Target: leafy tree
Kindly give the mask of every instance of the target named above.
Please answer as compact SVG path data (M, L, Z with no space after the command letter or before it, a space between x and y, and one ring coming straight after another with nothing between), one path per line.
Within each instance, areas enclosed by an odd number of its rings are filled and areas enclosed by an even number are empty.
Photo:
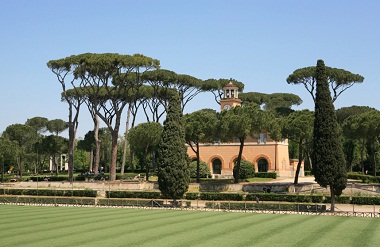
M313 136L314 142L312 158L313 164L313 173L318 184L323 187L330 186L331 198L331 210L334 211L335 205L335 196L340 196L343 190L345 189L347 181L347 176L345 168L345 161L338 129L338 124L334 108L329 89L328 79L325 66L323 60L318 60L316 70L316 88L315 107L314 130Z
M14 158L17 156L18 148L17 143L5 138L1 137L0 138L0 152L1 178L1 182L3 182L3 174L10 169L12 163L13 164L17 162L18 161Z
M99 157L96 159L98 159L97 166L94 167L93 164L93 151L96 147L94 135L94 131L90 131L86 133L83 140L79 140L77 145L77 149L88 152L89 154L90 159L89 160L89 170L92 171L96 170L95 174L98 174L99 165L100 155L100 147L99 150Z
M43 117L33 117L35 118L27 119L27 120L25 124L34 128L37 133L42 133L46 131L47 129L47 124L49 120L47 118Z
M194 161L190 163L189 167L190 177L193 178L209 178L212 176L211 171L208 165L204 162L203 161L199 162L199 166L197 161Z
M19 124L14 124L9 126L8 126L4 132L3 131L3 136L7 139L16 143L17 145L17 156L18 170L18 174L21 178L23 174L23 160L25 153L26 146L30 144L35 140L36 134L35 130L31 127L27 125Z
M199 176L200 168L200 152L199 143L209 143L213 142L216 134L215 132L217 128L218 124L218 119L215 112L206 111L200 110L202 111L197 111L190 114L186 114L184 117L185 127L185 138L186 142L194 152L197 158L196 164L197 162L197 183L201 182L200 181L200 174Z
M73 180L74 155L76 132L77 132L79 121L78 123L80 108L83 102L83 98L81 97L81 93L73 94L67 94L68 87L72 86L74 90L78 90L78 85L76 85L77 78L74 76L74 72L81 63L73 57L69 57L62 59L54 60L50 60L47 64L48 68L56 75L58 81L61 85L62 90L61 97L63 101L67 102L69 110L68 120L69 130L69 156L68 160L69 174L69 181L72 182Z
M142 161L145 166L146 176L146 180L149 181L149 165L147 161L148 154L151 154L153 165L155 162L154 155L160 142L163 129L160 123L150 122L152 123L142 123L138 125L131 129L128 136L129 141L134 152L142 153Z
M239 175L240 167L244 145L246 138L250 135L257 134L264 129L269 126L271 122L274 118L270 113L271 112L263 111L255 104L247 104L242 107L236 107L226 111L222 111L220 115L220 120L221 126L220 132L222 135L222 139L228 141L233 141L237 138L240 144L239 148L239 152L236 163L237 169L235 174L234 172L234 183L239 183Z
M187 149L185 143L185 134L182 116L181 104L179 95L174 95L172 99L170 100L169 105L168 113L164 122L164 127L162 135L162 141L158 150L158 182L161 193L166 197L172 198L176 205L176 200L182 198L184 194L188 189L190 179L189 172L189 162L187 154Z
M282 131L284 136L298 144L298 161L297 168L294 180L294 184L298 184L298 179L301 166L304 159L304 153L303 149L308 143L312 141L313 131L314 115L312 111L306 110L300 111L295 111L288 116L283 119L283 127Z
M137 91L142 85L140 78L140 74L148 70L159 68L159 61L139 54L136 54L132 56L128 55L112 54L108 53L104 54L91 54L89 53L76 56L79 60L80 64L75 71L76 78L82 79L85 88L86 100L91 101L93 106L91 108L100 119L105 123L111 134L112 138L111 155L110 176L110 180L116 180L116 174L117 152L118 137L121 119L121 115L126 105L131 102L133 98L127 97Z
M349 137L361 139L362 143L362 150L361 148L362 156L362 162L364 161L363 157L364 147L366 143L370 151L372 157L371 159L373 166L373 173L376 177L376 152L378 144L380 140L380 112L376 110L372 110L363 113L359 115L356 115L349 117L344 121L343 128L344 133ZM362 163L363 167L364 169L364 163Z
M343 148L347 165L348 170L352 171L353 166L354 162L360 158L360 165L362 169L363 175L365 171L364 166L364 161L366 141L366 134L363 133L356 123L357 119L353 117L361 114L376 109L365 106L352 106L350 107L343 107L336 110L337 119L343 129L344 138L343 139Z
M158 99L163 106L167 108L165 100L169 94L174 91L178 92L180 95L182 111L183 111L187 103L193 99L197 95L202 91L202 86L203 82L199 79L188 75L181 74L177 74L172 71L161 69L152 71L148 71L142 74L143 81L147 83L153 87L155 97L151 97ZM161 97L159 96L166 95L166 97Z
M66 139L60 136L54 135L51 135L44 137L41 142L41 152L44 153L48 154L52 159L55 168L55 172L57 176L59 172L57 163L56 158L56 156L63 153L67 151L68 147L68 143Z
M255 170L254 166L251 162L244 160L242 160L239 168L239 172L237 172L238 166L236 165L234 166L233 171L234 174L237 173L239 174L239 179L243 179L252 178L255 176Z
M351 72L341 69L333 68L329 67L325 67L326 75L326 79L329 85L332 90L332 103L345 91L357 83L360 83L364 81L364 77L360 75L351 73ZM318 74L317 70L318 68L314 66L309 67L303 68L295 70L292 74L288 76L287 80L288 84L302 84L310 94L316 103L316 92L315 92Z
M55 120L51 120L46 123L46 127L49 132L53 134L58 135L62 132L68 128L68 123L63 120L59 119L53 119Z
M337 119L339 124L343 124L344 122L348 117L358 115L368 111L374 110L376 109L366 106L354 106L356 105L348 107L343 107L339 109L336 110Z

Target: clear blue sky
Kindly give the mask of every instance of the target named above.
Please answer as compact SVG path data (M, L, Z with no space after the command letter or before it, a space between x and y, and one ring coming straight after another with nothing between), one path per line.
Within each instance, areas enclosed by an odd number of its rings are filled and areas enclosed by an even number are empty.
M380 2L376 0L361 1L345 0L322 0L318 1L290 0L245 1L241 0L171 0L118 1L114 0L35 0L11 1L1 0L0 5L0 47L1 51L0 72L0 132L13 123L24 123L29 118L40 116L67 120L68 112L66 104L60 101L61 88L53 73L46 66L47 61L88 52L97 53L143 54L161 61L161 67L182 74L188 74L202 79L215 78L233 78L246 84L244 92L281 93L293 93L300 96L304 103L295 110L314 108L311 97L301 85L287 85L286 77L298 68L316 65L317 59L323 59L327 66L345 69L364 76L366 81L346 91L335 103L336 108L357 105L363 105L380 109L380 27ZM187 112L205 108L219 109L211 94L202 94L188 104ZM93 125L86 110L83 106L79 125L78 136L83 136Z

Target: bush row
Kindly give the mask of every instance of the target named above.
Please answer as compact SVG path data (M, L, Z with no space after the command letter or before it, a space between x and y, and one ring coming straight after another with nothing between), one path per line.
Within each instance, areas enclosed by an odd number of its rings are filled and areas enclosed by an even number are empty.
M284 202L307 203L331 203L331 196L315 195L293 194L260 193L248 193L250 194L230 193L204 192L198 193L194 192L190 192L185 194L184 199L189 200L219 201L256 201L256 197L260 201L277 201ZM107 191L106 194L107 198L125 198L158 199L164 199L159 192L137 191ZM376 205L380 205L380 197L357 196L353 197L345 196L341 196L336 198L335 202L343 204L351 204Z
M59 204L80 205L95 205L95 198L83 198L61 197L54 198L50 197L30 197L8 196L0 196L0 203L15 203L36 204Z
M5 188L7 189L0 189L0 194L7 195L25 195L52 196L64 196L69 197L67 196L82 197L96 197L97 195L97 191L93 190L87 190L89 189L83 190L58 190L38 189L9 189Z
M238 202L229 203L223 202L219 203L211 202L207 202L206 204L206 208L218 209L227 210L263 210L286 211L293 211L316 212L322 212L326 211L326 205L308 204L278 204L264 203L266 204L260 203L236 203Z
M351 172L346 174L348 175L348 179L351 179L360 180L364 183L380 183L380 177L377 177L369 175L364 175L359 173Z
M266 178L271 178L276 179L277 177L277 173L275 172L257 172L256 174L255 172L255 177Z
M109 198L139 198L154 199L158 199L162 198L160 192L142 191L106 191L106 197Z

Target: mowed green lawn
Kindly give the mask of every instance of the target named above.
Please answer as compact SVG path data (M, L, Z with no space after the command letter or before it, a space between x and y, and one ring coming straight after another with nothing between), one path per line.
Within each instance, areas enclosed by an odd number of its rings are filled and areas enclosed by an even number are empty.
M380 246L380 218L360 218L325 216L291 215L220 212L138 209L116 208L44 207L0 205L0 246L102 246L211 246L303 246L359 246Z

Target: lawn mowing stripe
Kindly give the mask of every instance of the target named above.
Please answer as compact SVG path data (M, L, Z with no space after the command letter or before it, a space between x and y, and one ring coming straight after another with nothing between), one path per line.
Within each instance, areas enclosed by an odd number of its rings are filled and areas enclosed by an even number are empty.
M168 224L161 224L157 227L156 231L148 236L143 235L139 241L133 241L131 242L128 238L128 244L133 246L140 245L151 245L156 243L160 241L166 243L168 238L168 237L177 236L181 234L200 229L206 227L211 229L214 225L218 225L221 223L227 223L231 221L235 221L237 217L240 218L244 217L244 215L238 216L240 215L226 215L219 212L213 214L207 213L201 218L194 218L194 216L191 220L185 221L180 221L175 224L175 228L173 228L173 222L168 222ZM151 228L155 228L157 226L151 226Z
M55 237L54 233L58 231L68 231L73 234L82 232L87 230L86 226L90 227L90 228L98 223L102 225L107 225L106 223L110 222L110 226L112 226L112 222L121 218L120 214L111 213L113 214L107 214L107 220L102 220L100 223L99 220L103 218L98 217L86 218L77 217L73 219L61 222L54 222L54 224L43 224L38 227L34 227L40 232L44 232L45 233L43 237L38 237L37 241L47 239L53 237ZM17 229L17 233L22 235L24 238L29 240L37 238L33 232L30 232L30 227L24 227L24 224L18 228L23 228L23 232L19 230L21 229ZM136 218L137 223L142 216L148 218L151 216L146 212L141 211L139 214L129 218ZM61 208L65 211L70 208ZM58 233L57 236L62 235ZM3 239L8 240L6 237ZM13 229L7 229L8 231ZM9 238L12 238L11 234ZM73 211L72 209L68 211ZM57 225L57 227L53 226Z
M367 218L359 218L357 219L358 223L364 224L360 232L357 228L361 225L354 223L350 223L351 228L353 228L353 230L349 231L349 234L355 234L356 236L352 241L352 246L360 246L362 247L378 245L380 241L380 222Z
M315 217L315 220L312 225L314 229L310 231L308 235L304 235L303 239L300 239L296 244L295 242L294 246L306 247L304 246L321 246L321 242L326 236L329 232L335 229L341 229L339 226L344 223L347 219L350 219L347 217Z
M280 239L277 241L275 240L277 236L282 236L286 235L286 231L287 233L289 228L290 229L296 228L300 226L307 226L314 219L313 216L303 216L297 215L295 216L285 215L285 217L280 218L276 218L276 223L271 226L260 226L260 230L256 231L253 238L251 234L250 239L245 239L244 241L239 243L239 246L251 246L253 242L258 246L267 246L274 245L277 243L282 243L282 246L286 246L285 245L284 239ZM264 231L261 229L265 229Z
M187 224L192 221L199 220L198 215L203 212L199 211L187 211L187 212L164 210L168 212L165 219L161 219L153 221L149 220L148 222L142 221L137 225L126 224L125 228L121 229L116 229L112 230L104 237L104 233L100 233L95 239L98 244L102 245L102 242L106 242L103 244L110 244L110 242L115 242L114 247L118 242L123 244L119 246L125 246L126 243L131 246L132 246L146 240L144 239L150 236L146 236L145 232L151 230L160 229L166 226L173 226L174 223L176 226L181 223ZM211 224L209 219L207 219L215 216L208 214L201 220L205 220L207 224ZM155 231L149 235L155 235ZM127 232L124 235L123 232Z
M259 223L260 222L268 221L268 218L263 215L255 214L237 213L225 212L227 213L222 213L218 216L220 220L216 222L211 225L205 224L199 227L196 225L190 228L185 228L180 232L175 234L179 240L178 242L172 243L167 244L167 246L173 246L177 245L184 246L193 246L205 242L207 246L217 246L212 243L209 243L215 241L212 239L219 239L223 237L223 233L228 233L237 229L244 225L248 225L251 226L255 222ZM170 238L170 234L166 234L166 238L160 238L156 241L157 245L158 243L165 244ZM194 239L198 239L198 241L194 242ZM228 217L228 220L225 218Z
M90 238L93 242L100 234L91 234L98 230L103 228L108 230L109 229L119 229L123 230L122 225L123 227L127 224L140 223L142 218L147 218L144 220L155 220L160 221L164 220L166 216L166 212L164 210L151 215L144 211L136 211L143 215L136 216L134 221L128 221L129 218L126 218L127 221L124 221L125 218L120 214L115 214L111 217L109 217L105 220L102 218L97 218L91 219L90 223L87 218L83 223L83 219L78 219L78 225L75 225L75 221L70 225L65 224L64 226L57 227L57 228L44 231L45 235L37 239L33 242L37 247L42 241L44 244L50 242L54 244L54 246L58 246L55 239L63 234L73 237L76 239L81 239L86 240L87 243ZM63 246L73 246L67 242L66 240ZM82 235L88 234L90 235L86 238ZM101 237L110 237L108 233L107 235ZM104 233L103 229L100 233ZM78 234L78 238L74 237ZM31 238L35 237L32 234ZM25 237L25 235L22 236Z
M43 208L43 214L41 214L41 209L33 208L35 209L30 211L34 214L23 218L23 221L27 221L29 223L19 227L19 220L11 218L4 221L4 223L9 221L9 219L12 221L7 224L7 228L12 229L10 228L16 227L21 232L23 228L27 228L27 233L31 227L35 227L40 225L53 224L61 224L61 221L67 221L74 220L80 218L91 217L95 216L91 210L82 211L84 210L70 210L72 214L67 214L67 210L63 210L57 211L55 208L55 215L53 210L52 213L47 215L45 210L48 208ZM109 212L108 215L112 215Z
M232 246L236 245L240 246L248 242L250 247L252 244L251 240L247 240L247 238L253 236L257 237L256 233L249 232L251 233L246 236L241 236L240 232L250 229L254 228L255 229L265 228L265 229L278 224L276 223L287 215L267 215L263 219L259 221L254 218L248 217L247 216L245 220L237 222L232 222L235 224L230 224L226 226L220 226L221 229L216 228L212 233L208 234L207 239L196 246ZM267 234L267 229L266 231L262 234ZM190 242L188 246L192 246Z

